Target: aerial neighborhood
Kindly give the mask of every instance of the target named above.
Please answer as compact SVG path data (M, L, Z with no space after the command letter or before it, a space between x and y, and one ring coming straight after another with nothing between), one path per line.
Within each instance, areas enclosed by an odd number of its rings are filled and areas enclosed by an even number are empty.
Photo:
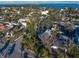
M40 57L47 58L72 58L70 57L76 58L74 57L78 58L79 56L79 9L77 8L57 8L59 9L55 8L31 8L33 7L29 8L25 7L21 6L22 7L0 7L0 58L5 58L3 57L8 58L42 58Z

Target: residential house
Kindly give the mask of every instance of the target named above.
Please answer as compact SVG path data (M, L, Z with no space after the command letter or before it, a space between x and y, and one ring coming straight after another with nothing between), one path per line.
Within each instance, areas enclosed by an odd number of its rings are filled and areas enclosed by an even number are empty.
M3 16L0 16L0 20L4 20Z
M1 25L0 28L0 30L5 30L9 28L10 27L6 26Z
M39 37L41 40L45 39L49 39L51 35L51 30L47 29L44 33L39 36Z
M12 37L14 32L13 31L9 31L9 29L6 33L6 37Z
M20 14L20 11L17 11L17 14Z
M58 49L60 47L53 45L52 44L51 48L56 49Z
M27 25L27 21L29 24L30 22L29 18L22 18L21 20L20 18L18 22L21 24L22 24L22 27L23 25L26 29Z
M9 28L13 28L13 24L9 22L6 22L6 26L11 27Z
M49 11L47 10L43 11L41 11L41 14L44 15L48 15Z
M40 38L44 45L47 44L48 40L50 40L51 36L51 31L52 30L48 29L46 31L38 36Z
M68 47L69 43L70 42L69 37L68 37L64 35L59 34L57 37L57 41L61 44L58 45L61 47Z

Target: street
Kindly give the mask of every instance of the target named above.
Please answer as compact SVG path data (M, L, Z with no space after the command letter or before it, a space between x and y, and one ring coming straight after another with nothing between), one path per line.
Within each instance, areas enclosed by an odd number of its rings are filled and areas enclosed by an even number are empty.
M0 49L0 53L1 51L0 56L1 57L3 58L4 57L8 58L6 57L11 58L21 58L21 36L16 39L15 40L13 43L8 42L7 44L6 42L2 49ZM11 47L10 48L10 46L11 46ZM9 50L11 51L8 51ZM9 53L11 54L8 54Z

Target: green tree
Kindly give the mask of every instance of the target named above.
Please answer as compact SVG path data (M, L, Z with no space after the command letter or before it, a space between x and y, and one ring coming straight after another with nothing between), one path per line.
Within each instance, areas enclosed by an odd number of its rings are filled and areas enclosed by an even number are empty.
M74 47L70 47L68 50L69 53L77 58L79 58L79 48L76 46L72 46Z

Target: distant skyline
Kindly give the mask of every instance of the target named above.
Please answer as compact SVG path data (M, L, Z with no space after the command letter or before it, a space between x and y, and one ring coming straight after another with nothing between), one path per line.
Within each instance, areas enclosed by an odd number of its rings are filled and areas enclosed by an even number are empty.
M54 4L59 3L72 4L79 4L79 1L0 1L0 4L48 4L46 3Z

